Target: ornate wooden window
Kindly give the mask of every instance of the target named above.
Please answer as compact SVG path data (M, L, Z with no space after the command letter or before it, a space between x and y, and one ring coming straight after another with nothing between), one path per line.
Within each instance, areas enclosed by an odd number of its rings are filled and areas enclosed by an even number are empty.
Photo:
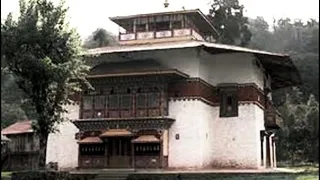
M136 32L145 32L146 30L146 24L137 24L136 27Z
M170 30L170 22L168 21L163 21L161 22L157 22L156 25L156 30L159 31L166 30Z
M130 109L132 106L132 95L130 94L125 94L121 96L121 108L124 109Z
M117 95L111 94L113 95L109 95L109 108L115 109L119 108L119 103L120 105L119 99L119 95Z
M155 92L153 93L149 93L148 100L148 106L151 108L155 108L160 106L160 93Z
M181 29L182 27L182 21L173 21L172 24L172 29Z
M132 86L135 89L134 85L130 86L119 86L114 88L101 90L97 93L92 94L91 92L83 96L83 102L82 107L81 118L85 119L96 118L111 118L130 117L134 116L136 117L159 116L164 113L166 106L162 100L164 93L156 86L145 86L141 87L136 90L132 90Z
M219 88L220 96L220 117L234 117L238 116L238 104L237 87L235 86L230 86L226 87L223 87Z
M93 100L92 96L83 96L83 109L86 110L90 110L94 107L92 106L93 104Z
M136 108L141 109L147 108L147 94L143 93L139 94L137 94L136 97Z
M105 153L105 145L103 144L82 144L84 145L80 145L80 155L91 155L95 156L100 155L104 155Z
M106 103L105 98L106 100L105 96L99 95L101 96L95 96L94 99L94 109L104 109L105 107L105 101Z

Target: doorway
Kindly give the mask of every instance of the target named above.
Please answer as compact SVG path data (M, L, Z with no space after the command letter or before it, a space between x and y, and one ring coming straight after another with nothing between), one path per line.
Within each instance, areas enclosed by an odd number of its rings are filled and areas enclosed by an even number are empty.
M127 137L115 137L111 138L108 138L108 167L111 168L130 168L131 166L131 138Z

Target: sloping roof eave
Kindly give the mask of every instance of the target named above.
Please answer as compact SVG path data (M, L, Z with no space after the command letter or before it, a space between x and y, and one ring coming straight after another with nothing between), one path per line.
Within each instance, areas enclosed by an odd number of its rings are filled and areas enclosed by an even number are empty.
M32 128L32 121L28 120L24 120L26 121L19 121L1 130L1 134L6 135L21 134L32 133L34 132Z
M182 41L184 42L164 43L153 44L137 45L126 46L114 47L109 47L93 49L87 52L87 55L91 55L112 54L117 53L140 52L144 51L167 50L173 49L192 48L201 48L210 53L210 49L212 51L220 50L228 52L250 53L256 56L261 60L263 65L266 66L273 64L279 67L279 69L284 68L290 69L290 72L285 72L290 75L289 79L280 74L284 72L274 70L271 68L267 68L271 73L273 77L280 78L287 81L291 82L287 85L281 84L281 82L277 83L273 83L273 89L278 89L290 86L299 85L301 84L301 78L299 73L297 69L293 63L289 55L285 54L274 53L266 51L257 50L241 47L230 45L221 44L205 42L201 41ZM277 62L272 62L265 59L277 59ZM266 56L268 58L262 58Z

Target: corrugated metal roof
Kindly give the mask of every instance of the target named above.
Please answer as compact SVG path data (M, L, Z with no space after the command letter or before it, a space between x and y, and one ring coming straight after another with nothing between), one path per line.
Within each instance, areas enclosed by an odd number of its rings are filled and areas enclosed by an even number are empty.
M265 51L257 50L229 45L220 44L216 43L212 43L201 41L189 40L187 41L163 42L161 43L149 43L138 45L111 46L93 49L87 51L86 55L97 55L101 54L122 53L126 52L147 51L159 50L176 49L187 48L204 47L217 49L234 51L239 52L251 53L268 55L273 56L279 56L284 57L289 55L279 54Z
M28 120L24 120L26 121L20 121L13 124L2 130L1 129L1 134L5 135L14 134L31 133L33 132L32 125L32 121Z

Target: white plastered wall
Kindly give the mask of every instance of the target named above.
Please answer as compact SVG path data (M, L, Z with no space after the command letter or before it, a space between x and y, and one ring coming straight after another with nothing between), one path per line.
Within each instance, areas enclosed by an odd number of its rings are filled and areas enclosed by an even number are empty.
M202 50L199 56L200 68L200 77L206 81L214 86L221 83L235 83L242 84L251 83L255 83L259 88L263 89L263 76L262 72L255 67L254 62L255 57L251 54L245 53L236 53L220 54L212 55Z
M223 118L219 117L219 107L213 107L199 100L171 100L169 103L169 115L176 120L169 130L169 168L193 168L218 167L257 168L261 167L260 130L264 130L263 114L263 110L255 104L243 104L239 105L239 117ZM176 139L176 134L179 134L179 140Z
M264 130L263 123L263 112L261 116L262 110L257 106L253 104L240 104L239 107L239 113L238 117L234 117L224 118L219 117L219 107L216 107L216 114L214 120L214 139L213 148L214 153L212 161L212 166L223 167L253 168L259 168L261 163L261 154L260 143L260 130Z
M151 59L155 60L163 66L168 68L171 69L176 69L182 72L187 74L191 77L199 77L199 61L197 55L198 50L195 48L189 48L187 49L182 49L168 50L164 51L162 50L150 52L137 52L133 55L128 55L128 58L124 58L117 56L112 55L108 55L102 56L96 59L96 65L103 62L120 62L136 60L142 60Z
M46 163L53 162L58 162L58 165L59 169L72 169L77 167L78 165L78 146L76 138L75 140L75 135L78 131L78 129L73 123L69 121L66 121L58 125L59 132L54 133L49 135L47 147L47 152ZM68 118L69 120L73 120L79 118L79 105L74 104L76 105L70 105L66 106L66 108L68 112L64 116Z
M203 140L203 135L201 132L203 129L203 120L201 113L202 113L201 102L197 100L170 100L169 105L169 117L176 119L169 130L169 150L168 163L169 167L174 168L186 168L184 167L198 168L202 167L203 158L202 156ZM179 139L175 139L177 134L179 135Z

